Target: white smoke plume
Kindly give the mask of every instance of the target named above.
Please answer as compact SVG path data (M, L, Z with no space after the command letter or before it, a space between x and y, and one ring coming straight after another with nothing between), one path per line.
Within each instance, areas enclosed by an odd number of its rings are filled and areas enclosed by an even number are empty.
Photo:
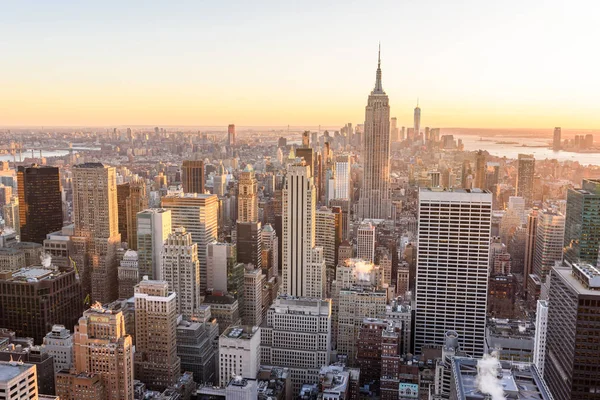
M372 280L370 275L372 271L373 267L372 263L365 261L359 260L354 263L356 276L359 281L368 281Z
M505 400L504 391L500 379L498 379L497 374L498 370L501 366L497 356L497 352L493 352L491 355L485 354L482 359L478 360L477 365L478 374L476 380L479 391L485 394L489 394L493 400Z
M41 252L40 259L41 264L44 268L48 268L50 267L52 262L52 258L50 254L43 252L42 254Z

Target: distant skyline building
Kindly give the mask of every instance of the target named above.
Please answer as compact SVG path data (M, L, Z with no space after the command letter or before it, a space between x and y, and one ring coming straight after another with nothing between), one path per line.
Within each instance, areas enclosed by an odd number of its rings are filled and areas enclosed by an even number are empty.
M182 167L182 181L183 189L184 193L194 193L203 194L204 192L205 185L204 166L204 162L200 160L184 160Z
M473 184L473 188L486 189L487 168L486 161L486 157L485 153L481 150L476 153L475 170L475 179Z
M236 145L236 132L235 125L233 124L229 124L228 127L228 134L227 141L228 146L232 147Z
M487 305L488 278L491 232L492 196L490 192L473 189L448 191L421 188L419 195L419 209L416 296L415 353L421 354L423 346L431 344L436 345L444 345L444 334L449 330L458 331L460 338L461 349L474 357L482 356L484 351Z
M421 110L419 106L419 102L417 100L417 105L414 110L414 139L417 141L420 135L421 117Z
M554 128L553 139L553 150L556 151L560 151L562 147L561 136L561 127L556 127Z
M367 218L376 218L387 219L391 212L391 205L389 188L390 178L390 112L389 99L382 86L382 75L379 55L375 86L368 98L365 114L364 135L362 154L362 160L364 173L363 182L358 205L358 217L362 219Z
M35 164L29 167L19 166L17 172L19 210L20 240L24 242L33 242L42 244L47 234L61 230L63 225L61 184L60 180L59 167L39 166Z
M534 196L534 186L535 164L535 157L531 154L518 154L518 167L516 185L516 196L524 197L525 201L526 207L531 207Z
M351 181L350 177L351 173L350 168L351 168L350 157L347 155L341 155L336 157L335 166L335 199L351 199Z

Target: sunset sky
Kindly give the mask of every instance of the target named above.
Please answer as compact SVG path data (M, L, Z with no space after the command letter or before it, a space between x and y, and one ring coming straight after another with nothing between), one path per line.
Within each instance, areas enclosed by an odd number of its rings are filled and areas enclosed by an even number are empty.
M423 126L452 127L510 127L535 128L560 126L587 129L600 128L600 1L441 1L426 0L364 1L193 1L180 2L90 1L4 1L0 9L0 126L21 125L228 125L341 125L347 122L362 123L368 94L374 85L378 41L382 49L383 86L389 96L393 116L398 116L399 125L412 125L412 110L420 97Z

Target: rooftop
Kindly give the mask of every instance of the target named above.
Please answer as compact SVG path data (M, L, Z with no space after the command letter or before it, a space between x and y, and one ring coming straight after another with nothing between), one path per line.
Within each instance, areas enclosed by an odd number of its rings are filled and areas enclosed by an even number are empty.
M54 268L45 268L41 267L34 267L22 268L16 271L5 271L0 274L0 279L15 282L19 282L30 283L37 282L43 280L47 280L56 278L66 273Z
M258 330L258 327L246 326L231 326L223 332L222 336L233 339L241 339L248 340L252 338Z
M9 381L17 377L21 374L31 369L35 367L30 364L25 364L21 362L11 361L8 362L0 361L0 382L4 382Z

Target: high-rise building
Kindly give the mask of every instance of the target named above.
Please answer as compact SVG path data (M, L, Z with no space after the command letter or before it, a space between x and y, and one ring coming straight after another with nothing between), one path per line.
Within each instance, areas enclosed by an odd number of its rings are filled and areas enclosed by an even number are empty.
M38 400L38 387L36 366L32 364L27 364L15 362L10 362L0 361L0 399L25 399Z
M255 379L260 368L261 350L261 328L249 326L232 326L225 330L219 338L219 382L222 387L233 378L238 376L244 378Z
M123 242L128 242L127 231L128 233L127 218L127 210L126 201L130 194L130 187L129 183L124 183L117 185L117 199L118 221L118 227L119 233Z
M569 189L567 193L567 204L565 228L565 260L571 263L577 262L595 264L598 262L600 242L600 179L584 179L581 188Z
M562 150L561 149L562 146L561 141L561 127L556 127L554 128L553 139L553 150L556 151Z
M55 167L33 165L29 167L19 166L17 174L19 210L20 238L22 242L33 242L42 244L47 234L60 230L63 224L61 186L60 182L59 169Z
M204 165L203 161L199 160L184 160L182 167L182 181L183 189L184 193L194 193L203 194L205 185L204 169Z
M121 239L128 243L130 249L137 250L137 234L138 230L137 217L138 213L148 208L148 196L145 182L140 179L129 182L129 195L125 200L126 212L125 216L127 221L127 240Z
M421 130L420 132L421 114L421 110L417 101L417 105L414 110L414 136L415 140L418 140Z
M246 264L252 264L255 268L260 269L262 268L262 247L261 224L260 222L237 222L237 229L236 243L237 247L237 261Z
M0 327L11 329L20 337L32 337L36 343L40 343L54 323L63 325L72 330L83 310L80 281L76 278L76 272L71 268L59 270L49 266L48 268L42 267L23 268L16 271L0 271Z
M197 243L193 243L191 234L183 227L178 227L168 236L164 246L162 256L163 279L168 282L169 291L177 293L177 314L182 314L184 318L191 319L196 312L200 304L200 276Z
M233 124L229 124L228 127L228 135L227 142L228 146L232 147L236 145L236 134L235 125Z
M527 215L526 234L525 246L524 267L524 277L528 277L529 275L533 273L533 263L534 259L537 230L538 216L539 212L537 208L535 208Z
M315 237L316 243L323 247L323 252L327 270L327 281L329 285L335 276L335 267L337 266L338 252L338 248L342 240L342 230L341 211L339 207L335 207L331 209L323 206L316 211L315 224Z
M73 333L63 325L52 325L52 330L48 333L46 335L43 340L43 347L48 354L52 356L54 365L54 370L55 374L62 370L70 370L73 366L73 361L74 357L73 350Z
M375 257L376 227L370 222L364 222L358 227L357 234L357 258L364 260L371 263L374 263Z
M265 277L260 269L247 269L244 273L244 297L242 317L242 325L258 326L262 323L263 305L263 287L265 283Z
M227 176L225 168L223 165L222 160L218 166L214 176L213 177L213 193L220 197L225 196L227 189Z
M248 164L240 175L238 186L238 222L258 222L258 204L257 199L258 185L252 165Z
M363 182L358 207L358 218L380 218L385 219L390 216L391 206L389 189L390 175L390 110L388 97L382 88L381 71L379 58L375 86L369 97L365 114L364 141L362 154L364 174Z
M600 270L591 265L574 263L571 268L559 266L552 267L549 299L544 370L545 380L555 400L586 399L598 399L600 395L595 388L600 387L600 375L594 370L600 363L600 343L596 339L596 334L600 329Z
M534 197L534 185L535 163L535 157L531 154L518 154L518 167L516 185L516 196L524 197L525 201L526 207L531 207Z
M96 303L91 308L84 312L75 330L74 337L75 373L99 374L105 387L107 400L134 400L133 384L134 376L133 349L131 336L125 332L125 320L122 312L109 310Z
M208 280L207 285L207 289L214 293L228 293L232 295L243 305L244 277L244 264L238 262L237 258L236 245L229 243L214 242L207 245L207 253L208 270L207 274Z
M535 247L533 259L533 273L540 277L543 282L556 262L562 262L564 241L565 222L565 218L560 212L549 209L539 210L536 231Z
M219 328L216 320L212 318L208 314L205 318L192 321L181 320L177 327L177 355L181 358L181 371L189 371L193 373L194 380L198 383L211 383L216 384L218 379L216 360L216 352L214 346L218 339L219 333ZM207 311L210 315L210 306L205 306Z
M136 326L135 365L135 377L154 390L163 390L176 383L180 375L180 360L177 354L176 336L177 320L178 315L177 308L176 293L169 291L167 281L149 280L145 276L142 281L135 286L135 322Z
M279 239L275 230L270 224L266 224L261 230L262 242L262 246L263 254L267 251L270 258L267 264L268 264L268 268L265 268L265 263L263 263L263 272L269 280L273 276L278 276L278 266L279 260L278 245ZM269 273L268 269L273 270Z
M56 373L56 395L62 400L94 400L107 398L105 386L100 375L96 373L72 373L67 370L63 370Z
M486 180L487 174L486 157L485 153L481 150L479 150L476 155L475 168L475 179L473 185L473 187L481 189L486 189Z
M461 348L470 355L479 356L484 353L491 230L492 196L490 192L478 189L446 191L421 188L419 195L419 209L416 298L415 351L420 354L424 345L443 345L445 333L449 330L457 331L461 339Z
M118 220L116 178L115 168L106 166L100 163L88 163L75 166L72 171L73 175L73 187L74 235L71 239L73 243L74 253L72 257L79 271L85 296L90 295L92 300L107 303L118 298L118 263L116 252L121 240L118 230Z
M140 280L138 255L136 251L132 250L127 250L123 255L118 268L119 299L127 299L133 297L134 293L134 286L137 285Z
M534 342L533 363L536 367L542 377L544 376L544 368L546 349L548 315L549 302L545 300L538 300L537 305L536 312L535 333Z
M162 267L162 251L166 240L172 229L172 224L171 211L166 209L149 209L139 212L137 216L137 248L139 272L140 276L147 276L151 279L160 280L163 278Z
M310 169L306 164L289 165L283 195L283 284L282 293L297 296L322 298L324 294L326 281L326 267L323 258L323 249L315 246L315 231L316 191Z
M335 166L335 199L351 199L351 169L350 157L347 155L341 155L336 157Z
M293 394L298 392L303 383L319 383L319 369L330 364L332 322L331 317L331 300L326 300L310 298L295 298L279 297L269 308L266 321L261 328L261 364L289 368L291 373L292 389Z
M162 198L161 203L163 208L171 210L172 222L172 227L183 226L191 234L193 243L197 243L198 257L200 264L200 289L201 293L205 293L207 280L206 271L207 262L206 255L207 244L217 240L218 224L218 198L216 195L198 194L192 193L183 195L170 195Z
M391 120L391 141L393 142L397 142L399 139L399 130L397 124L397 119L396 117L392 117Z

